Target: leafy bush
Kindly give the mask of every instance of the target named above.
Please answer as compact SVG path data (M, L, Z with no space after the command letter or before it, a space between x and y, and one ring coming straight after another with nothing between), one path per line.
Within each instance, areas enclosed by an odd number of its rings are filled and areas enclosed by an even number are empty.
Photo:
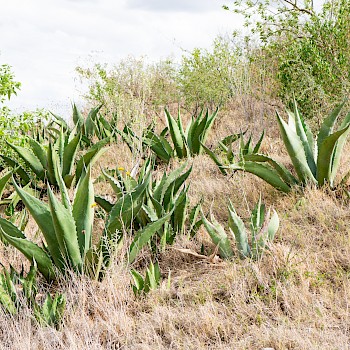
M155 114L159 114L165 106L179 101L179 96L175 81L175 67L173 61L168 59L155 64L148 64L143 58L137 59L130 57L121 61L116 65L110 68L107 65L95 64L92 69L79 67L76 69L82 80L87 82L89 86L89 91L86 96L86 99L93 104L102 104L106 115L117 115L119 120L126 122L137 120L142 116L151 116Z
M255 1L238 0L229 5L234 11L243 15L252 32L258 34L263 49L262 54L270 66L275 66L274 79L277 83L278 95L285 104L294 96L305 118L317 118L322 117L327 109L332 108L337 102L340 96L348 95L350 86L350 61L348 53L350 49L350 43L348 39L350 34L350 3L346 0L327 0L318 5L316 2L303 0L291 1L284 0L277 2L270 0L265 1L261 0ZM256 57L256 52L252 51L249 55L253 61Z
M183 55L178 75L178 80L179 88L183 96L185 108L196 113L200 109L206 107L213 110L219 106L225 105L232 96L234 91L233 80L233 76L239 55L239 50L230 46L230 41L223 37L219 37L214 40L212 51L196 48L191 53Z

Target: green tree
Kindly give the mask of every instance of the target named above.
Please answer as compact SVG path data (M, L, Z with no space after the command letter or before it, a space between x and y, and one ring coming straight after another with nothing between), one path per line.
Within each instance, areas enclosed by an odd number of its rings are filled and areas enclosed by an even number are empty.
M7 64L2 64L0 67L0 103L3 103L6 99L10 100L12 94L17 95L17 91L20 89L21 83L16 81L15 80L13 72L11 71L11 67Z
M242 0L237 0L232 7L224 6L238 13L243 14L245 18L245 25L249 27L253 33L257 34L264 49L264 54L272 61L276 61L276 79L279 84L279 96L286 103L292 100L293 93L305 117L320 117L331 107L344 97L349 95L350 85L350 24L350 3L346 0L330 0L317 3L318 7L313 1L283 0L278 2L269 0L265 1L259 0L255 2Z

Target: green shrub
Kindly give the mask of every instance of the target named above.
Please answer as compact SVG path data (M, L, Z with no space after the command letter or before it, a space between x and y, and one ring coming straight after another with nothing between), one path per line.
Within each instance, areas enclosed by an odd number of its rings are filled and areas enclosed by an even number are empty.
M119 120L125 122L135 121L139 123L141 116L152 117L160 113L164 106L179 102L179 95L175 80L175 67L174 62L170 59L164 60L157 63L147 63L145 59L141 58L137 59L132 57L128 57L109 69L106 65L96 64L91 68L85 68L79 67L76 69L82 80L87 82L89 86L89 90L85 98L94 105L99 104L103 105L102 109L106 115L117 115Z

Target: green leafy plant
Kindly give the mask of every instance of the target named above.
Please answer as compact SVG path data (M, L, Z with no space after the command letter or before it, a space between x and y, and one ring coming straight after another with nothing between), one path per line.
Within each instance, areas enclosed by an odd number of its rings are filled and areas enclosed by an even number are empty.
M153 126L152 124L146 129L141 138L136 136L136 135L128 126L124 126L124 130L119 132L124 140L128 145L132 152L135 144L143 143L144 148L150 148L152 152L156 155L158 160L168 163L175 156L181 159L200 154L203 152L202 144L205 144L206 140L216 118L218 110L217 110L210 116L208 109L205 114L202 110L198 116L193 116L185 129L184 130L180 115L175 119L171 115L167 109L165 109L166 122L168 126L158 135L153 131ZM168 134L170 135L171 143L166 139Z
M220 157L214 152L204 145L202 144L203 149L218 166L220 171L223 175L227 175L227 165L234 163L235 159L241 159L245 156L258 153L259 152L264 135L264 131L261 135L257 143L253 147L252 140L252 133L246 143L244 140L244 133L236 134L229 135L219 142L219 148L221 151L222 157ZM238 140L240 140L238 154L239 155L235 154L233 147L233 143Z
M145 278L140 273L133 269L132 268L131 272L134 282L132 286L133 291L136 297L142 294L147 294L152 290L156 290L160 284L161 278L161 274L159 266L157 262L154 265L151 261L150 264L146 271Z
M190 111L197 111L205 106L212 109L218 106L224 106L234 96L234 74L239 56L238 49L231 44L230 39L226 37L218 36L214 41L211 50L198 48L193 49L191 52L184 54L179 68L177 78L179 89L182 93L185 108Z
M109 122L100 112L102 105L96 107L91 109L85 119L75 104L73 104L72 109L73 109L72 120L74 124L74 128L70 129L69 124L61 117L52 113L53 120L44 128L50 132L48 133L52 136L52 132L56 132L55 124L60 128L62 128L70 133L77 134L81 134L81 139L86 145L91 146L93 143L94 136L100 141L108 138L111 140L113 137L115 132L117 119L115 114Z
M263 69L266 73L266 62L271 68L272 85L276 86L275 93L284 103L288 103L294 96L302 112L306 119L321 119L325 112L334 106L341 96L348 95L350 84L349 73L350 61L348 53L350 49L350 41L348 40L350 32L350 5L348 0L328 0L320 1L298 0L293 1L287 0L276 1L272 0L260 0L254 1L244 0L228 1L226 9L230 8L233 12L242 14L245 19L245 24L252 32L245 42L253 42L253 48L248 51L248 60L252 62L259 60L259 56L263 58L265 62ZM255 36L259 36L261 44L258 50L254 49Z
M119 120L124 122L137 121L141 115L147 118L160 114L164 107L175 103L179 103L181 96L176 80L177 73L175 64L171 58L164 59L158 62L148 62L143 57L137 58L130 56L121 60L111 67L106 64L96 64L91 67L86 68L80 67L76 69L85 86L88 86L88 93L84 96L90 104L97 105L103 105L102 112L106 115L117 115Z
M65 294L56 294L53 298L48 292L42 304L37 303L38 290L36 282L37 276L37 268L35 262L31 266L27 275L25 277L23 269L19 274L11 265L10 272L4 268L0 276L0 303L7 312L11 314L17 314L20 309L24 306L24 302L26 301L27 306L31 308L35 317L40 324L46 326L53 326L58 327L65 309L66 299Z
M106 151L105 147L109 141L109 138L104 139L95 144L85 151L83 155L77 161L77 156L80 149L81 134L67 133L62 130L57 130L57 139L45 146L33 138L28 138L28 147L17 146L10 143L8 144L34 173L37 179L44 181L47 180L50 185L58 187L58 172L62 177L67 187L70 187L75 176L77 182L90 164L92 164ZM9 166L16 167L16 173L27 182L32 177L27 172L14 161L6 157L1 157ZM55 168L56 157L59 167Z
M114 205L99 197L96 197L96 202L109 212L104 229L97 248L93 251L92 258L94 271L94 275L101 279L104 273L103 270L109 266L114 253L124 242L125 234L131 235L132 240L127 250L128 262L131 263L136 259L139 253L150 241L153 237L171 217L173 210L156 220L142 226L136 224L138 215L141 209L148 184L149 186L150 177L149 173L141 183L137 185L134 189L127 193L122 194Z
M200 202L189 211L188 187L186 187L185 182L191 172L191 167L185 172L186 163L169 173L164 173L160 180L150 181L143 195L138 211L134 211L134 228L140 229L154 222L156 222L165 216L171 214L169 220L158 231L158 237L161 242L161 247L172 243L177 235L187 232L191 237L196 233L201 224L199 217ZM145 176L150 176L154 163L150 160L144 164L136 177L136 168L129 174L123 168L115 169L116 178L104 171L104 175L113 188L118 200L122 200L124 196L128 195L143 183ZM113 204L100 197L96 197L96 202L102 206L107 212L111 211Z
M266 213L265 205L261 203L261 196L253 211L250 218L250 230L251 236L250 243L247 230L242 220L237 214L231 202L229 205L229 220L228 224L230 233L234 236L239 254L241 259L247 258L251 258L254 260L261 258L269 242L272 242L279 227L279 218L275 210L271 216L270 210ZM218 247L219 256L225 259L231 258L234 255L231 243L223 227L212 216L210 221L202 214L203 223L214 244Z
M245 155L239 163L230 166L231 169L247 171L258 176L279 190L288 193L294 185L303 186L309 183L319 186L323 186L327 184L332 188L336 188L335 181L336 175L339 167L342 151L348 135L350 126L350 113L344 118L338 129L334 132L334 127L345 102L341 104L331 112L329 116L322 123L316 140L298 110L296 103L294 101L294 112L288 111L289 119L287 124L277 113L277 118L282 138L295 170L297 178L284 166L266 155L260 154ZM341 185L347 181L348 174L340 182Z
M44 246L40 247L36 244L30 241L21 230L8 220L0 217L0 234L3 239L23 253L32 263L36 261L39 272L49 281L55 278L55 267L60 271L64 272L68 267L77 272L82 272L85 264L85 259L87 254L91 248L92 242L92 228L94 213L93 202L94 204L94 195L92 183L90 177L90 169L87 174L80 178L75 194L73 202L69 200L67 189L63 181L62 176L58 173L59 186L61 194L62 202L57 199L49 186L48 189L48 197L49 203L47 204L30 194L20 187L14 182L16 191L42 232L44 240Z

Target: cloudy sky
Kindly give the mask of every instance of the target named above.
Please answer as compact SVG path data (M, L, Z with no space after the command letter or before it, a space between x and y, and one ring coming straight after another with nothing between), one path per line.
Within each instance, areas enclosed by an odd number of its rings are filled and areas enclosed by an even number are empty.
M79 96L82 92L74 68L79 65L84 66L92 65L93 62L114 63L130 54L135 56L146 55L149 60L158 60L170 56L181 57L183 50L191 50L195 47L210 47L213 40L218 34L224 34L238 28L241 24L239 19L227 11L222 10L221 5L225 2L218 0L29 0L15 0L7 1L1 0L0 37L0 64L7 63L12 66L17 80L21 81L22 88L18 95L10 101L10 107L18 111L40 107L44 107L56 112L68 113L70 102L80 100Z

